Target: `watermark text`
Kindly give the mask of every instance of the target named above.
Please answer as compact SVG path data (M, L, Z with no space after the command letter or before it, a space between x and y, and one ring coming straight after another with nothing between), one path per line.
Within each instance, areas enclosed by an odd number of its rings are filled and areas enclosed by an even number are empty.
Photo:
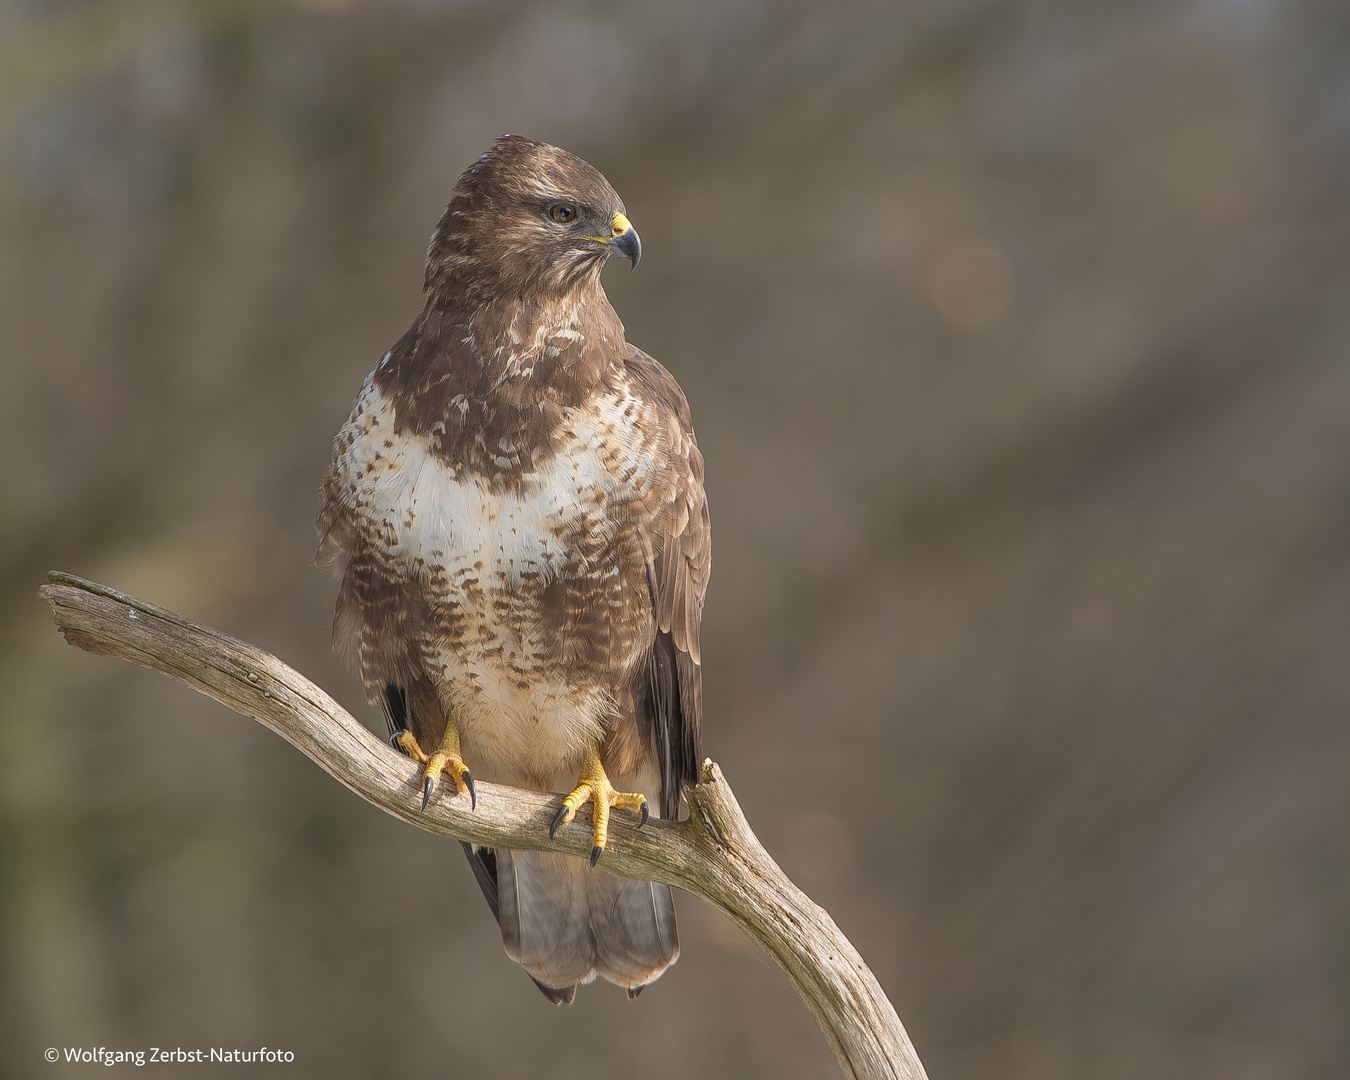
M171 1048L151 1047L143 1049L118 1049L106 1047L82 1047L48 1048L43 1055L47 1061L111 1066L120 1064L141 1067L158 1064L215 1063L291 1063L296 1060L293 1052L264 1046L255 1048L235 1048L219 1047L186 1049L180 1046Z

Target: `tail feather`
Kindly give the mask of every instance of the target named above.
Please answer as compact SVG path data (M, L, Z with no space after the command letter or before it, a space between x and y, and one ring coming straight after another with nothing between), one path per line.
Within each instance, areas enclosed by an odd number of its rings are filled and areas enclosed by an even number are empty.
M619 879L587 865L586 860L544 852L516 852L496 851L498 913L505 949L542 987L569 988L600 976L631 991L652 982L678 958L679 948L673 897L668 885Z
M461 844L494 918L501 923L498 899L497 869L496 850L478 846L460 840ZM560 987L549 986L532 977L532 981L550 1002L555 1005L572 1004L575 997L576 985ZM629 991L630 998L635 997L641 988Z

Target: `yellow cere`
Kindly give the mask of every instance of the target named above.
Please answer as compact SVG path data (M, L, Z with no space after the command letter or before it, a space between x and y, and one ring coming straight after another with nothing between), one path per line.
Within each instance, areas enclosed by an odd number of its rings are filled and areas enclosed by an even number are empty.
M614 218L612 223L613 235L617 237L628 231L631 227L631 223L623 213L617 213Z

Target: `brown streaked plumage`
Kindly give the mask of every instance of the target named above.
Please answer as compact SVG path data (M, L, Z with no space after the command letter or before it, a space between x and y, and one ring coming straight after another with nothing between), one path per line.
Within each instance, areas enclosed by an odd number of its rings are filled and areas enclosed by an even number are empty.
M676 817L682 784L694 782L700 751L701 699L699 628L710 563L710 532L700 456L684 394L662 365L630 345L600 283L601 268L614 250L636 262L641 249L614 190L590 164L556 148L509 135L501 139L462 175L428 248L423 311L371 373L336 441L319 520L320 550L340 576L334 640L358 659L368 696L383 706L392 733L408 729L403 746L424 758L439 745L445 753L428 764L428 792L443 761L462 790L472 777L542 790L569 791L589 778L627 792L660 792L660 815ZM571 1002L577 984L601 975L636 994L679 956L673 902L666 886L623 881L566 856L465 848L507 946L553 1002ZM617 794L610 805L637 808L642 795ZM595 856L605 840L597 818Z

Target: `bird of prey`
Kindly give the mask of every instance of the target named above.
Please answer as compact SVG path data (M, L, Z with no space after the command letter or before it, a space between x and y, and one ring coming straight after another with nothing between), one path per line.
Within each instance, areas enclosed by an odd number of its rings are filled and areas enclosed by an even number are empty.
M578 985L600 976L636 995L677 959L679 949L672 893L666 885L617 879L600 867L611 809L648 816L647 793L659 794L658 814L676 818L683 784L694 783L701 754L700 624L710 565L710 526L700 456L684 394L665 368L631 344L600 283L601 270L612 254L638 265L641 243L615 190L592 165L556 147L506 135L462 174L428 247L421 314L366 379L336 443L319 520L320 550L341 577L333 635L358 661L368 697L383 707L393 743L425 766L423 807L446 772L456 791L474 798L474 778L536 790L570 792L553 826L565 828L582 805L591 805L592 857L464 847L507 948L554 1004L571 1003Z

